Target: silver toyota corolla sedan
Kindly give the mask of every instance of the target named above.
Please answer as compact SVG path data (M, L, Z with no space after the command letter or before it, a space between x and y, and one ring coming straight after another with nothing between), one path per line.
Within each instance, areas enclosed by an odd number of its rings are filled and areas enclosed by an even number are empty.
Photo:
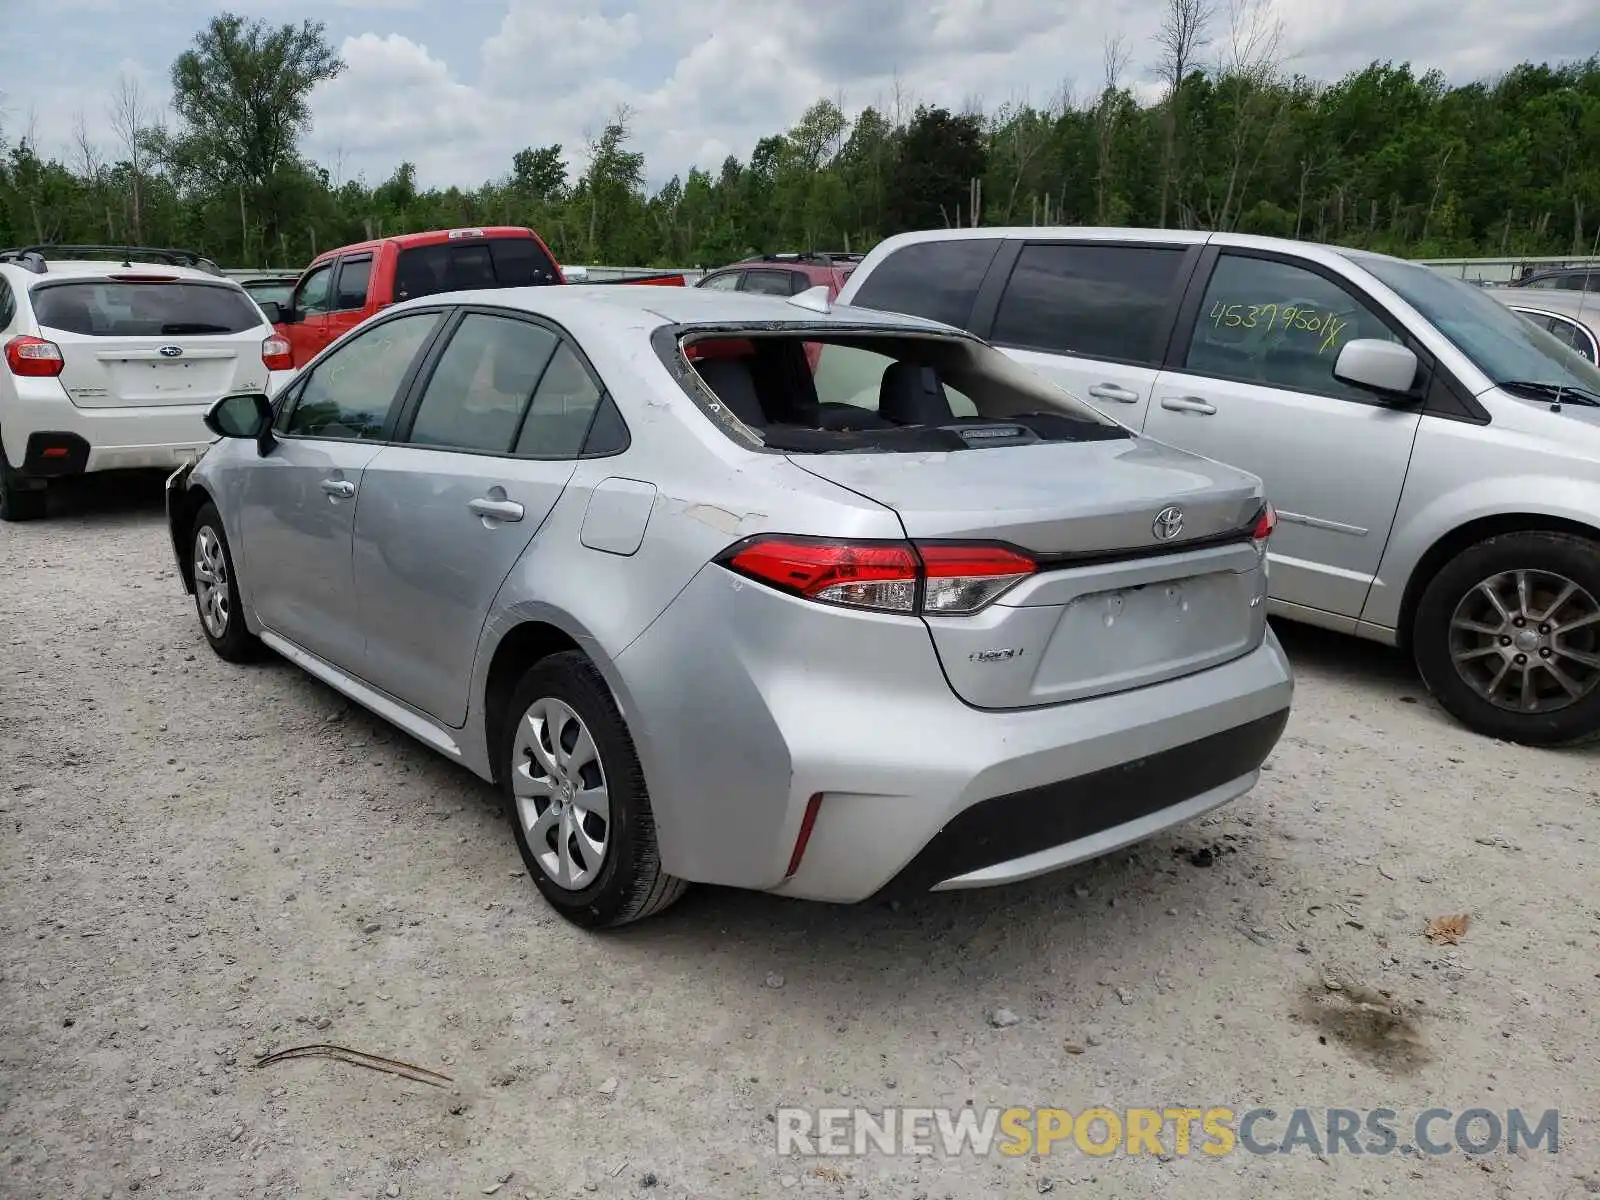
M693 880L845 903L904 891L976 887L1034 876L1147 837L1247 792L1286 724L1291 668L1265 622L1266 542L1275 520L1256 477L1139 437L970 335L916 318L832 307L820 290L785 299L702 290L574 286L432 296L388 309L330 346L276 394L225 397L207 418L219 441L166 485L172 544L207 640L229 662L272 650L502 789L523 860L547 901L586 926L617 925L663 909Z

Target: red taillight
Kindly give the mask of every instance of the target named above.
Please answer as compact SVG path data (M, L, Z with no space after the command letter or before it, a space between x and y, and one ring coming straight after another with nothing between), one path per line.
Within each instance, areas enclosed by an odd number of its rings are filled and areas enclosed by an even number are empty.
M1278 518L1275 510L1270 503L1265 505L1253 529L1252 538L1256 543L1263 543L1269 539L1276 526Z
M6 363L14 375L21 377L58 377L64 368L64 361L59 347L54 342L28 335L19 335L12 338L6 343L4 351Z
M853 543L762 537L737 550L726 564L734 570L785 591L818 601L890 612L915 612L919 567L909 545L902 543Z
M734 571L794 595L841 606L893 613L957 616L975 614L1037 568L1033 558L1004 546L941 543L853 542L775 536L755 538L734 548L719 561Z
M269 371L289 370L293 368L292 350L288 341L282 337L275 335L264 340L261 349L262 362Z

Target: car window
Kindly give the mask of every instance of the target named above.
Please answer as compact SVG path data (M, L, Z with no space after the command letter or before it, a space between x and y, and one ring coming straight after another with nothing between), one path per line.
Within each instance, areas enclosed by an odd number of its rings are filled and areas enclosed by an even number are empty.
M1430 322L1493 383L1527 382L1577 388L1600 395L1600 370L1572 354L1554 337L1482 290L1428 267L1388 257L1349 252L1349 256Z
M488 245L480 240L463 243L445 243L409 248L402 251L397 258L394 299L399 301L450 291L492 288L497 286L493 259Z
M242 290L232 284L183 280L172 282L117 282L102 279L59 283L44 282L35 287L32 294L34 313L41 326L87 336L146 337L240 333L264 325L263 316Z
M354 336L315 364L283 421L281 431L290 436L358 440L380 438L394 396L413 361L436 325L438 313L412 313L379 323Z
M1577 271L1563 273L1557 277L1556 287L1562 290L1582 291L1589 290L1600 290L1600 274Z
M968 327L978 291L1001 243L995 238L962 239L914 242L892 253L872 270L850 302L855 305L927 318L962 328Z
M9 283L4 277L0 275L0 331L8 329L16 313L16 306L14 294Z
M530 237L503 237L487 239L496 282L499 287L520 286L540 286L554 284L557 279L557 266L537 241Z
M726 272L721 274L711 276L704 280L700 286L711 290L737 290L744 273L740 272Z
M1315 272L1281 261L1223 253L1218 259L1198 315L1185 360L1185 368L1198 373L1296 391L1367 401L1371 394L1335 379L1332 372L1342 346L1355 339L1399 340L1380 317L1343 287Z
M501 454L510 453L531 396L558 343L558 336L545 328L522 320L476 313L467 315L454 333L427 385L407 440L416 445L451 447Z
M329 310L332 298L333 262L313 269L301 282L297 290L294 306L297 311L311 313L321 313Z
M331 308L337 311L365 308L373 258L367 256L343 260L339 267L335 297Z
M876 412L879 408L884 373L897 359L853 346L827 345L821 347L814 378L819 402L826 404L846 404ZM941 383L954 417L977 416L977 407L971 399L946 383Z
M1583 328L1575 322L1561 317L1553 316L1547 319L1550 332L1560 341L1571 348L1591 362L1595 362L1595 352L1589 336Z
M516 443L517 454L553 458L575 458L582 448L595 410L601 399L602 391L572 347L564 341L555 352L541 378Z
M751 270L746 272L743 290L748 293L755 293L782 296L790 296L803 289L804 276L796 272L784 270Z
M1022 249L998 309L991 337L997 344L1136 363L1156 363L1166 328L1168 300L1187 251L1182 247L1132 247L1077 244L1031 244Z

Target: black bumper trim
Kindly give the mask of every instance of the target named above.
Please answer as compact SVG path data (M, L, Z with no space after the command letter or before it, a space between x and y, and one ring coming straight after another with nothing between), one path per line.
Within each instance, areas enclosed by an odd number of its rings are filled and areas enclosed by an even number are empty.
M90 444L80 435L68 432L37 431L29 435L26 445L21 474L34 478L48 478L84 474L90 451ZM67 453L45 458L45 451L52 449Z
M880 899L925 892L946 880L1079 840L1174 806L1256 770L1276 745L1288 721L1288 708L1262 718L1156 754L1071 779L981 801L959 813L934 836L917 856L876 895Z

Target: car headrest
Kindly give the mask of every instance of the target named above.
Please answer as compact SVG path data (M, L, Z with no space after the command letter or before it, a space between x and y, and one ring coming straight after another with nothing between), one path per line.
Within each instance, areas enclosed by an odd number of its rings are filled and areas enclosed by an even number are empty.
M880 386L878 413L882 416L902 425L944 425L954 420L953 410L937 373L933 368L907 361L897 361L884 370Z
M741 360L717 358L698 362L696 369L707 386L730 411L744 423L758 429L764 427L767 422L750 368Z

